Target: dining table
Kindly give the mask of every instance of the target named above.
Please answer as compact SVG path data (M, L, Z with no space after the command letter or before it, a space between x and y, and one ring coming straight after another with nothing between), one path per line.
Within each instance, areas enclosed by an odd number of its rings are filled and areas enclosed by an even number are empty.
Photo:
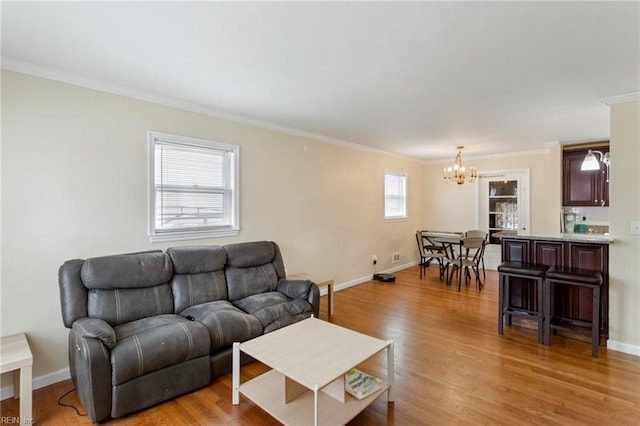
M464 236L461 235L456 237L450 236L437 237L433 238L433 241L442 244L444 248L446 254L448 255L449 259L453 260L456 258L455 254L454 245L459 245L461 250Z
M433 241L442 244L446 255L449 260L447 264L447 285L450 285L453 277L453 270L450 276L448 269L450 264L454 268L459 268L459 265L455 263L456 259L456 254L454 246L458 244L458 253L462 253L462 248L464 235L462 234L456 237L452 236L447 236L437 237L433 238Z

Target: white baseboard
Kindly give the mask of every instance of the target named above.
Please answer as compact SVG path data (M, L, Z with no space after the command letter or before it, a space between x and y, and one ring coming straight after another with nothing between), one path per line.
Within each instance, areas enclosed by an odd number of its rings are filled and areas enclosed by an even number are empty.
M336 291L344 289L360 284L373 280L373 274L365 276L349 281L338 284L334 286L334 291ZM408 263L387 269L387 270L376 272L377 273L392 273L409 268L418 264L418 261L413 261Z
M609 340L607 342L607 349L609 349L637 356L640 356L640 346Z
M33 378L33 390L39 389L48 386L68 379L71 377L69 368L65 368L45 375ZM14 385L10 385L4 387L0 389L0 400L3 400L14 397Z
M68 379L71 377L69 368L65 368L52 373L33 378L33 388L34 390L48 386ZM338 284L334 286L334 291L336 291L357 285L371 280L373 275L368 275L366 276ZM14 396L14 389L13 384L0 389L0 400L11 398ZM382 273L392 273L416 265L418 262L412 262L407 264L389 269ZM324 287L321 292L322 295L326 295L328 290Z
M402 270L406 269L419 264L419 261L416 260L402 265L396 266L381 272L382 273L393 273Z
M36 390L71 378L69 368L65 368L55 372L40 376L33 379L33 389ZM609 340L607 342L607 349L613 350L637 356L640 356L640 346ZM363 277L352 280L335 285L334 291L338 291L344 289L372 280L372 276L368 275ZM0 389L0 400L5 400L14 396L14 388L11 384ZM392 273L417 265L417 261L409 263L386 270L380 273ZM327 293L326 287L322 292L323 295Z

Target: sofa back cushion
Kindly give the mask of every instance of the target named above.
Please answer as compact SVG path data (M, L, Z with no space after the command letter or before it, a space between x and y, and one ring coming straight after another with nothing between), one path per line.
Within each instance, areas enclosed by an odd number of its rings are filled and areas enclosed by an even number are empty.
M113 326L139 319L162 314L173 313L173 299L169 282L171 278L173 269L168 255L161 252L148 252L142 253L109 256L87 259L83 264L80 271L80 276L84 287L88 289L87 312L89 317L100 318L106 321Z
M224 270L227 259L227 252L221 246L196 246L192 247L174 247L166 250L173 264L174 274L171 280L175 312L180 313L189 307L200 304L214 301L227 299L227 284Z
M275 243L267 241L254 242L233 244L224 246L227 256L226 275L228 290L228 300L233 301L252 295L275 290L279 279L285 277L279 249Z

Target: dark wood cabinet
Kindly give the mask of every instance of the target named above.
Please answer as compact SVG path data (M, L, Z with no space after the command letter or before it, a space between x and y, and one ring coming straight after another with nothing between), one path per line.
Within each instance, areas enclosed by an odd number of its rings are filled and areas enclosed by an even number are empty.
M553 266L565 266L603 272L604 282L601 289L601 319L600 330L601 338L608 339L608 243L593 243L557 240L549 240L534 238L513 238L505 237L502 241L502 261L513 261L529 262ZM556 286L554 295L555 309L554 315L568 319L589 322L592 317L592 295L591 290L575 286ZM536 310L537 289L532 281L523 279L512 279L511 305L517 307L528 310Z
M609 152L609 145L601 145L588 148L565 150L563 154L563 206L609 206L609 185L606 167L601 163L601 170L587 171L582 171L581 168L582 163L589 149L600 151L604 154Z

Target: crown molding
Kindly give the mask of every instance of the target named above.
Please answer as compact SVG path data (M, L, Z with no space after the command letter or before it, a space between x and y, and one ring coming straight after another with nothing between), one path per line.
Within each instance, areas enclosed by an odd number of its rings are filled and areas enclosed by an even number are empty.
M150 92L86 77L76 74L3 56L0 59L2 69L90 89L164 106L170 107L260 128L330 144L375 154L389 156L413 162L424 163L423 160L394 153L331 137L286 126L219 110L206 105L191 102L176 98L169 97Z
M464 156L464 162L493 159L506 158L527 156L538 155L546 155L550 153L551 149L546 147L545 149L511 152L493 154L473 156ZM447 163L451 162L450 159L435 159L423 162L426 164L438 164Z
M619 104L632 102L636 102L640 101L640 92L633 93L615 96L604 98L601 99L601 103L606 104L604 105L610 106Z

